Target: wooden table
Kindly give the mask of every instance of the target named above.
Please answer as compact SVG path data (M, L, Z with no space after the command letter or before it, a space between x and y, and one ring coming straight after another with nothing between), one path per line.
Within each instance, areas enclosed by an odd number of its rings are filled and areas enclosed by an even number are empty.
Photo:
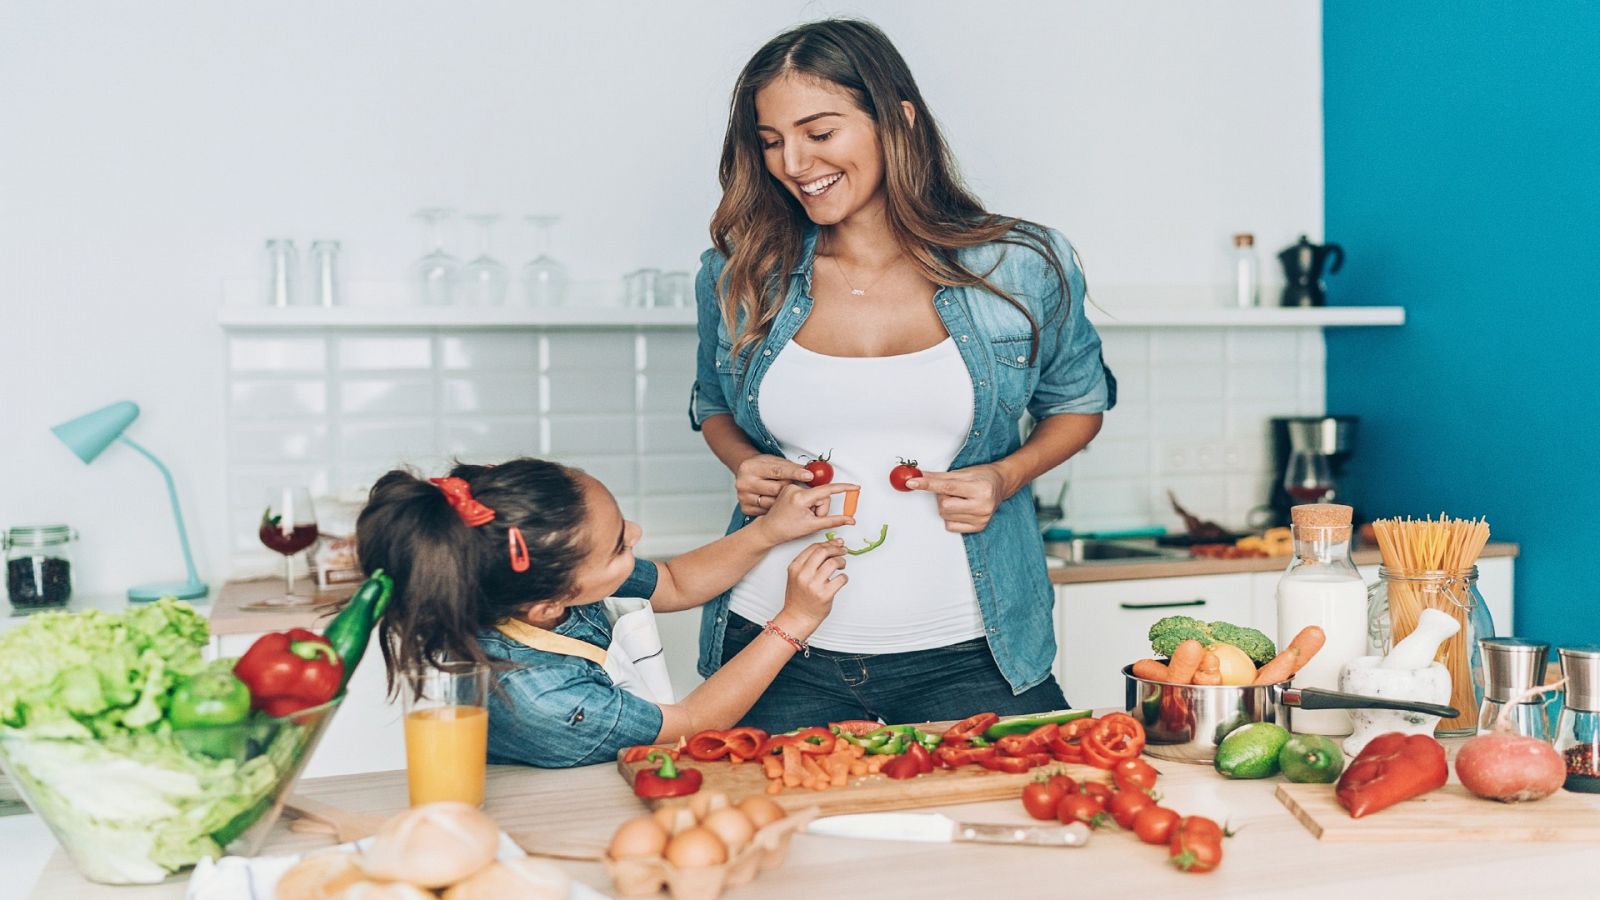
M1182 812L1227 820L1239 833L1225 844L1225 859L1218 871L1200 876L1181 873L1164 864L1165 851L1113 830L1097 833L1088 848L1059 850L847 840L797 835L787 865L727 894L731 898L818 898L866 888L908 897L1057 898L1074 894L1131 897L1278 897L1511 897L1534 891L1590 896L1599 845L1580 843L1436 843L1341 844L1317 842L1272 796L1280 778L1228 782L1207 767L1157 761L1165 803ZM567 770L490 767L487 810L506 828L551 831L604 841L619 822L644 810L612 765ZM393 813L407 802L403 772L390 772L304 781L298 788L302 794L355 811ZM184 896L183 881L143 888L105 887L84 881L59 849L50 861L32 896L50 900L175 898ZM944 807L939 811L967 821L1028 823L1017 800ZM263 852L291 853L328 845L329 838L289 833L281 821ZM575 878L609 894L610 883L600 863L562 863Z

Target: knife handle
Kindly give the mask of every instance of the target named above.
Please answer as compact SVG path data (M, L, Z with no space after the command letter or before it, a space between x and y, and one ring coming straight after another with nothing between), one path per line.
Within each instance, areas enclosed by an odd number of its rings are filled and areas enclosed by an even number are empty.
M954 839L958 841L980 843L1057 847L1075 847L1085 845L1089 839L1089 828L1082 823L1073 823L1063 826L1044 826L959 823L956 828Z

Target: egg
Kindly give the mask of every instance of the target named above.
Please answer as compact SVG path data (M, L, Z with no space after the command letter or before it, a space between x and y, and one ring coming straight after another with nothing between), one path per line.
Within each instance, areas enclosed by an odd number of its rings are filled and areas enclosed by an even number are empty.
M669 839L668 833L653 816L642 816L623 823L613 835L608 851L611 858L616 859L655 857L661 856Z
M736 808L731 807L710 811L701 824L704 828L716 834L726 847L730 854L736 854L749 843L755 832L755 827L745 813Z
M694 827L675 835L668 843L665 850L666 860L675 867L686 869L720 865L728 860L727 848L715 833L704 827Z
M757 794L745 798L738 804L738 808L746 815L754 827L759 829L785 816L785 811L780 805L766 796Z
M709 812L728 807L729 801L726 794L716 791L701 791L691 796L688 802L688 807L693 813L697 820L703 821Z
M656 809L652 814L653 819L670 835L675 834L694 826L698 823L695 815L686 806L671 806Z

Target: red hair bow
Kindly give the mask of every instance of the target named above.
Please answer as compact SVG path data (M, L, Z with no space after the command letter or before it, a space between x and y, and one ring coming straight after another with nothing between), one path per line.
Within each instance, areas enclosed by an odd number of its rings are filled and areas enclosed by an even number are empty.
M473 498L469 483L460 477L446 477L444 478L431 478L430 482L438 487L464 523L470 527L478 527L495 519L495 511Z

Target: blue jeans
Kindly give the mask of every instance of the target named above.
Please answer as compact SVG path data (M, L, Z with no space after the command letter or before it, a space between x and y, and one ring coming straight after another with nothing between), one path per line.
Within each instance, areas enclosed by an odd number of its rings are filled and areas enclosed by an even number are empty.
M875 719L894 724L959 719L981 712L1009 715L1041 713L1069 708L1054 676L1017 696L995 663L986 640L981 638L930 650L882 654L850 654L812 648L810 656L794 655L739 724L775 733L847 719ZM730 613L724 645L724 664L759 635L763 626Z

